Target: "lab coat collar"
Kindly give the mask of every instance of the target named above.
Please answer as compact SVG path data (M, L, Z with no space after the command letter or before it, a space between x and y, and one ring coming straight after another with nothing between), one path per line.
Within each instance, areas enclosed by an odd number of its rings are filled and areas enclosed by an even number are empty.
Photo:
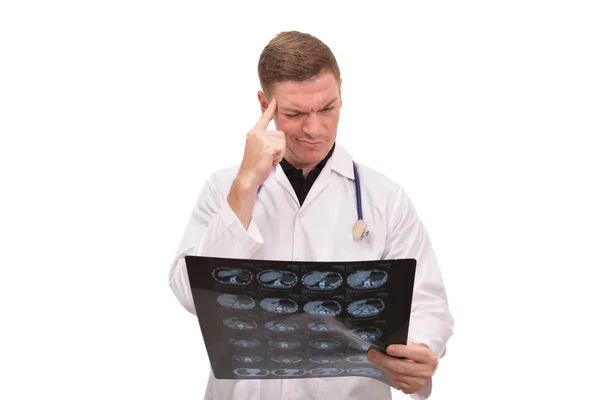
M354 180L353 160L349 152L342 146L336 142L335 148L333 153L329 161L325 167L325 169L329 168L334 171L349 179Z
M302 206L303 209L310 204L327 185L330 180L332 171L354 181L353 161L350 153L337 142L333 153L311 188ZM280 164L275 167L275 178L278 182L288 193L300 208L299 202L295 192Z

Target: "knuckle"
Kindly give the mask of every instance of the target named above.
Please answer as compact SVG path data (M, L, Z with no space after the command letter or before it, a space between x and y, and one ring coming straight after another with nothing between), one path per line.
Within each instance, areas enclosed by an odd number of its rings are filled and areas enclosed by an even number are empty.
M406 383L402 382L398 382L396 383L395 384L396 388L401 390L402 392L406 394L410 394L411 392L409 387Z

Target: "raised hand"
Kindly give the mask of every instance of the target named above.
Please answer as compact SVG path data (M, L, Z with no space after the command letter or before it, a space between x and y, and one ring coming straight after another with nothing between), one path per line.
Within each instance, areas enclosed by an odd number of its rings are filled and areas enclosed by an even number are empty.
M231 188L227 199L230 206L244 227L248 230L256 198L258 189L267 179L271 171L284 157L286 145L284 132L275 130L269 132L267 129L277 107L276 99L273 99L253 128L247 134L244 155L240 168Z
M243 158L238 175L238 179L243 181L249 186L256 189L265 182L272 168L280 162L284 156L286 147L285 136L282 131L275 130L267 131L269 123L272 119L277 106L276 100L273 99L253 128L247 133L245 149Z

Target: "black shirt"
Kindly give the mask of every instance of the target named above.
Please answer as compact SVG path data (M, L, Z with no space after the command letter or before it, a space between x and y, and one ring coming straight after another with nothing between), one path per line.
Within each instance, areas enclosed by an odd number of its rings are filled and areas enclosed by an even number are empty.
M325 158L318 163L312 171L311 170L305 179L302 169L297 169L293 166L284 158L280 163L281 166L284 172L291 184L298 198L300 205L302 205L310 189L331 156L335 148L335 142L330 151Z

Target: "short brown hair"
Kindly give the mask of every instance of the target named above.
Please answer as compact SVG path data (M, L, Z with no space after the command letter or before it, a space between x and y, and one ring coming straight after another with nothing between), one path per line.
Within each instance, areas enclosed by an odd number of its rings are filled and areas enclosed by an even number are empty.
M278 33L267 45L261 53L258 64L258 73L261 86L264 92L269 96L273 85L278 82L285 81L305 81L325 72L331 72L338 81L340 80L340 71L335 56L327 45L317 38L309 34L296 31Z

